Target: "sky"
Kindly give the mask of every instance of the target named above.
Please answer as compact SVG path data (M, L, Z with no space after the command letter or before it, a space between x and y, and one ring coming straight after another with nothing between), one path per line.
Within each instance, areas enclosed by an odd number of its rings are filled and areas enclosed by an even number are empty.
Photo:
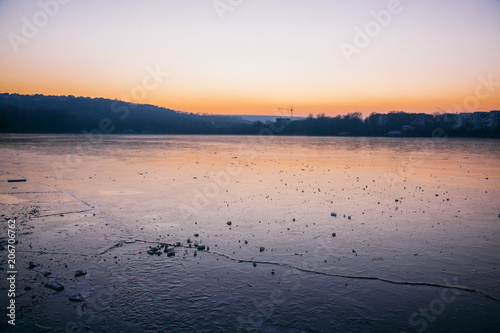
M0 92L27 94L66 95L110 98L156 105L180 111L219 114L281 114L280 108L294 107L294 115L304 116L324 113L331 116L353 112L371 113L398 110L410 112L458 112L500 109L500 0L268 0L109 0L105 1L89 0L0 0Z

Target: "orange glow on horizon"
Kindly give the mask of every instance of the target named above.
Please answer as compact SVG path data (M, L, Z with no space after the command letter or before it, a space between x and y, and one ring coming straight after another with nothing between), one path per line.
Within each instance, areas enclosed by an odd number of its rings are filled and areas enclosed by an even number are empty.
M329 116L358 112L366 116L373 112L384 113L395 110L430 113L443 111L454 112L500 109L500 42L500 3L496 0L437 2L413 2L405 4L402 12L376 34L349 59L338 45L355 43L355 30L364 28L371 18L370 13L381 9L379 2L367 1L358 3L334 1L330 2L278 1L272 3L262 0L257 0L236 9L226 21L220 21L212 6L192 5L186 2L168 1L145 5L139 2L106 1L93 3L70 2L39 31L16 48L7 36L23 33L23 17L30 17L41 10L37 2L0 2L0 34L7 38L0 38L0 92L27 94L68 95L117 99L140 104L151 104L175 110L195 113L265 115L281 114L277 109L293 106L297 117L324 113ZM151 78L151 69L158 70L162 75ZM481 80L491 81L478 90ZM130 24L130 17L134 17L135 24ZM297 14L302 22L297 25Z
M310 100L297 98L290 102L283 98L274 100L263 98L244 97L238 98L223 96L216 97L212 96L200 97L196 95L191 96L186 93L181 93L176 96L163 95L159 93L153 94L141 100L135 100L128 98L131 94L117 88L106 92L101 89L93 89L87 86L69 90L47 84L43 89L37 88L33 89L25 88L22 82L17 83L11 81L10 90L0 84L0 92L24 94L71 95L78 97L83 97L117 99L140 104L150 104L178 111L198 113L229 115L278 115L289 116L288 112L277 109L294 107L294 116L307 117L310 113L314 116L323 113L328 116L342 115L354 112L360 112L367 117L371 112L384 113L392 111L400 111L422 113L448 112L452 113L470 111L458 109L456 105L462 106L467 95L457 96L444 96L429 98L402 97L389 99L379 98L337 99L319 96ZM487 111L500 109L500 96L491 96L487 101L482 101L477 109Z

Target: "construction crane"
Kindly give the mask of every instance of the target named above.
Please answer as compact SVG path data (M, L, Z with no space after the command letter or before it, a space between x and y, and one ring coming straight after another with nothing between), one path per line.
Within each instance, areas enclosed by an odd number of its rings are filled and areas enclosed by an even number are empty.
M285 110L290 111L290 121L292 121L293 117L293 106L289 107L291 108L278 108L278 110Z

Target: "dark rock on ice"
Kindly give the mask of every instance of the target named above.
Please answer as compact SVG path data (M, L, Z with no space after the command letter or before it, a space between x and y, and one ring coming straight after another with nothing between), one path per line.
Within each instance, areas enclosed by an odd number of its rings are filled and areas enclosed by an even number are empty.
M75 277L83 276L87 274L87 271L85 270L77 270L75 273Z
M76 293L69 297L70 302L71 301L78 302L83 302L84 300L83 296L79 293Z
M37 264L33 263L35 262L29 262L28 267L30 269L32 269L41 265Z
M158 246L154 247L150 247L150 248L147 252L148 254L153 255L158 255L158 256L162 254L162 249L164 249L163 253L164 252L167 252L165 244L159 244Z
M45 287L52 289L56 291L60 291L64 289L64 286L58 282L56 281L50 281L44 284Z
M167 256L174 256L175 254L175 248L173 246L170 246L166 247L166 250Z

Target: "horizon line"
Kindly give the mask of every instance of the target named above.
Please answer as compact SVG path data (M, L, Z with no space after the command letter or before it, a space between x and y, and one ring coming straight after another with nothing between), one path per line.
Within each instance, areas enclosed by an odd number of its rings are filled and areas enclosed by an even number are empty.
M198 112L178 110L156 104L146 103L137 103L125 101L117 98L111 98L99 96L100 97L93 97L80 95L80 96L70 94L66 95L50 95L38 93L30 94L0 92L0 95L10 95L31 96L58 97L83 98L88 99L100 99L114 101L141 106L153 106L161 109L165 109L180 113L194 114L198 115L217 116L243 117L243 116L266 117L280 117L287 118L287 115L257 114L220 113L216 113ZM401 112L409 114L425 114L429 115L444 114L452 114L456 115L463 114L472 114L478 112L487 112L500 111L500 109L480 110L461 112L448 112L437 107L438 111L432 112L427 111L415 112L410 112L403 110L399 110L395 109L390 111L380 112L373 111L368 114L360 111L356 111L344 113L337 113L334 115L328 115L324 112L321 112L315 115L311 112L306 115L294 115L293 118L308 118L312 116L316 118L323 115L323 116L332 118L338 116L342 116L359 113L365 119L373 114L377 114L381 115ZM274 109L278 109L281 107L277 107ZM295 107L293 111L296 111Z

